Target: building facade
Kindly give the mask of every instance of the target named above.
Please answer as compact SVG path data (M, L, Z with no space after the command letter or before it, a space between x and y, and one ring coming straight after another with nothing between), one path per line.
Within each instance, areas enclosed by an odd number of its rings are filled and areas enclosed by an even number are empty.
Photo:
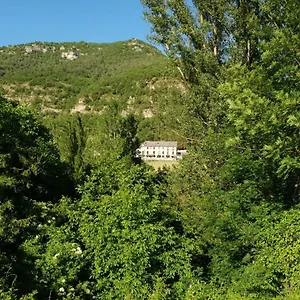
M172 160L177 158L177 142L173 141L146 141L141 144L141 145L139 149L137 149L137 155L143 159L153 159L164 160L168 159Z

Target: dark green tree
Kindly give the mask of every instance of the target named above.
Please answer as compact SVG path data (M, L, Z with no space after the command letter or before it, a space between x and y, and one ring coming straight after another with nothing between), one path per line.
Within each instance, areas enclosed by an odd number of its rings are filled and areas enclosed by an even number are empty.
M5 75L5 69L4 68L0 66L0 77Z
M48 130L26 109L8 102L0 97L0 246L2 290L14 288L22 293L33 291L34 283L33 267L31 258L25 254L22 247L24 242L32 236L36 234L38 225L42 220L41 206L57 202L63 194L70 195L73 191L72 182L69 178L68 167L60 162L59 154L52 140Z
M120 135L123 140L123 147L122 156L123 156L129 155L133 160L136 154L136 151L139 146L139 141L137 137L137 134L138 122L135 116L131 114L123 119L122 118L121 125L121 130Z
M84 170L86 166L84 159L84 152L86 145L88 135L87 134L87 130L84 126L83 121L79 114L70 119L67 123L65 127L65 132L66 138L63 142L66 148L65 150L66 152L65 154L67 158L67 162L70 163L73 168L74 176L76 181L80 181L84 174Z

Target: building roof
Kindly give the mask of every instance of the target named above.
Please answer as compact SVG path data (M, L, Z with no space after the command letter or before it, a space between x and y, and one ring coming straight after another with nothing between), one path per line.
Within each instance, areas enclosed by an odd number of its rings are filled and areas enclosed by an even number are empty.
M175 141L146 141L144 142L143 142L141 146L150 147L177 147L177 142Z

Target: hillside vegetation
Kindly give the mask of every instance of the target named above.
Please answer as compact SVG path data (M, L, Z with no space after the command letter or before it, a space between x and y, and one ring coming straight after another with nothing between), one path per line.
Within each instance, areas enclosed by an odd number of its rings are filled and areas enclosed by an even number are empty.
M168 60L162 53L152 46L141 41L133 39L128 41L108 44L87 43L83 42L75 43L37 43L0 48L0 63L1 69L0 82L5 96L30 105L41 110L53 112L68 111L79 111L83 112L92 111L101 112L111 99L120 101L126 110L131 110L142 115L143 113L147 116L153 114L156 90L185 88L172 68Z
M138 121L138 136L140 140L153 139L174 139L174 130L179 126L174 116L174 112L182 110L184 100L183 96L186 92L187 85L182 79L178 71L167 57L154 47L136 39L127 41L104 44L80 42L76 43L42 43L38 42L0 48L0 87L2 95L9 99L27 106L43 117L43 121L51 130L63 156L64 156L65 140L70 138L70 122L75 119L72 115L79 113L84 126L87 130L87 146L84 152L86 157L93 157L103 149L103 140L107 140L109 135L116 135L119 130L117 124L122 118L134 114ZM178 136L181 146L185 145L186 141ZM110 123L114 123L114 129L108 129Z

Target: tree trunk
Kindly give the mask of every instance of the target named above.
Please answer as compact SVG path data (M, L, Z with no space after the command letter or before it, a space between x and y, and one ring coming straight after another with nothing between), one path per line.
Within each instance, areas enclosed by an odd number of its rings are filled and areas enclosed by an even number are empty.
M214 41L213 52L215 57L218 57L219 52L218 45L218 27L216 23L214 23L213 27Z
M247 63L249 67L251 64L251 59L252 61L251 54L251 42L249 38L247 41Z

